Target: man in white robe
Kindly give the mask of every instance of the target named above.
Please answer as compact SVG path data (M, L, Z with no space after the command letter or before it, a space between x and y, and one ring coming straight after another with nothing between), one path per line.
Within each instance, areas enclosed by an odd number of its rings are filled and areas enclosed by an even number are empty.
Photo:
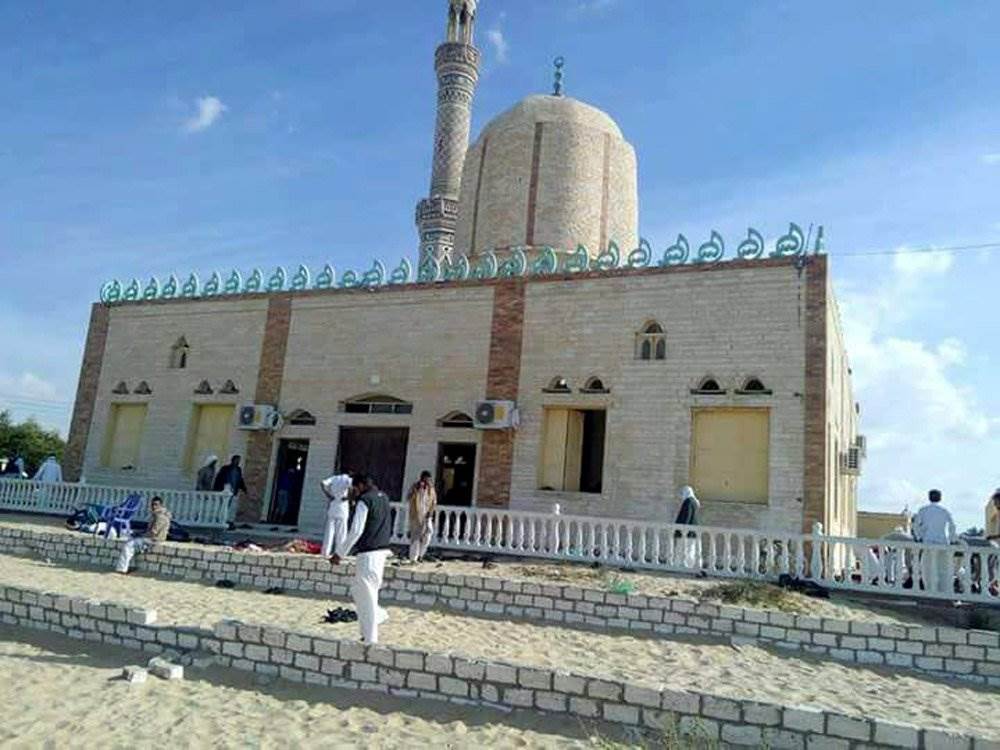
M321 549L321 554L328 558L343 541L347 534L349 515L348 493L351 487L351 477L346 474L334 474L321 481L321 488L327 498L326 521L324 536Z
M929 503L920 509L913 520L913 535L915 540L926 545L943 545L942 549L924 549L920 554L920 564L923 587L942 593L952 593L955 579L954 552L949 546L958 539L955 523L949 511L941 505L942 496L940 490L931 490L928 495Z
M346 537L337 547L330 561L332 565L337 565L353 550L355 557L355 576L351 587L363 643L373 644L378 642L378 626L388 620L388 613L378 604L378 593L382 583L385 563L391 552L390 545L392 528L390 503L386 495L380 491L371 477L356 476L352 483L356 498L351 524Z

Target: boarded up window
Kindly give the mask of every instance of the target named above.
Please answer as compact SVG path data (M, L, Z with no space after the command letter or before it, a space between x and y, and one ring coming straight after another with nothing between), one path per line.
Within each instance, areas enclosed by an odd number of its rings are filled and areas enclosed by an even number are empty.
M228 462L228 451L230 436L234 422L234 405L200 404L195 406L193 416L185 459L185 467L189 470L197 469L208 455L216 455L220 466Z
M769 455L769 409L697 409L693 411L691 462L691 483L700 497L706 500L766 504L768 499Z
M541 455L538 474L539 488L544 489L598 493L602 492L605 433L606 429L606 411L553 408L546 408L544 412Z
M146 404L112 404L102 456L102 465L115 469L134 468L137 464L141 439L147 408Z

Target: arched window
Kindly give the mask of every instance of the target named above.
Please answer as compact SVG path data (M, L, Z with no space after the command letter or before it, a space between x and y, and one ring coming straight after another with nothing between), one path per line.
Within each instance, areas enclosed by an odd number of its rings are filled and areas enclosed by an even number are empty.
M342 404L342 408L345 413L364 414L412 414L413 404L385 394L367 394L349 399Z
M438 425L443 428L468 429L473 428L474 424L472 417L465 413L457 410L449 413L437 421Z
M187 365L190 348L184 336L181 336L171 348L170 357L170 369L185 369Z
M288 416L288 424L295 426L316 426L316 417L306 410L302 409L294 409Z
M654 360L665 360L666 354L665 332L662 326L654 319L644 324L636 335L636 344L635 353L636 359L649 361Z
M719 395L727 393L721 386L715 377L709 375L702 379L696 388L692 389L692 394L713 395Z
M610 389L605 385L604 380L597 376L593 376L587 380L584 386L580 391L584 393L610 393Z
M555 376L543 390L543 392L550 393L570 393L571 391L570 387L566 378L561 376Z
M763 384L762 380L757 377L748 377L742 387L736 392L742 394L768 395L773 392Z

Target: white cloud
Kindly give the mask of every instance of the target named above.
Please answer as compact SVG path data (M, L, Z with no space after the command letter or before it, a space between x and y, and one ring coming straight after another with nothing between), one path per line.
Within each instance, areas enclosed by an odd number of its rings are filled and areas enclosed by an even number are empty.
M496 61L501 64L506 64L509 60L509 44L504 35L501 26L506 17L506 13L501 13L498 18L497 23L491 28L485 32L487 40L492 47Z
M983 154L981 158L983 163L989 165L996 165L1000 164L1000 152L991 153Z
M194 133L203 131L215 124L228 108L221 100L214 96L207 96L196 99L196 105L197 111L190 118L186 120L183 126L184 131L188 133Z
M55 401L59 395L56 386L31 372L24 372L18 376L0 374L0 404L8 399L15 400L28 399L32 400Z
M605 11L618 4L619 0L577 0L574 9L577 13L593 13Z
M921 504L928 488L935 485L945 490L954 510L969 522L977 517L980 500L970 486L988 478L967 476L967 457L982 451L995 435L1000 424L987 413L980 395L964 384L968 354L966 344L954 335L935 341L929 336L912 333L915 320L926 320L928 308L936 303L934 289L952 269L954 260L950 254L898 254L882 274L873 274L863 288L852 287L840 296L847 348L853 371L856 396L862 405L861 430L868 436L869 458L863 476L863 509L897 511L908 503L912 509Z

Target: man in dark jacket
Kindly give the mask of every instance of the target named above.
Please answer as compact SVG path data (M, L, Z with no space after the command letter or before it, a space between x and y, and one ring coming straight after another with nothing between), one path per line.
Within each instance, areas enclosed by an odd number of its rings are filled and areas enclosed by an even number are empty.
M378 593L382 583L385 563L391 553L390 546L392 529L390 504L387 496L380 491L371 476L357 476L353 479L352 486L356 499L350 526L346 538L337 544L334 554L330 558L331 564L336 565L353 550L356 556L354 580L351 587L362 638L365 643L378 643L378 626L388 620L388 613L378 605Z
M240 492L246 493L247 489L240 464L242 458L238 455L233 455L229 464L221 468L215 478L213 489L216 492L223 492L228 487L233 499L230 509L230 521L235 517Z

